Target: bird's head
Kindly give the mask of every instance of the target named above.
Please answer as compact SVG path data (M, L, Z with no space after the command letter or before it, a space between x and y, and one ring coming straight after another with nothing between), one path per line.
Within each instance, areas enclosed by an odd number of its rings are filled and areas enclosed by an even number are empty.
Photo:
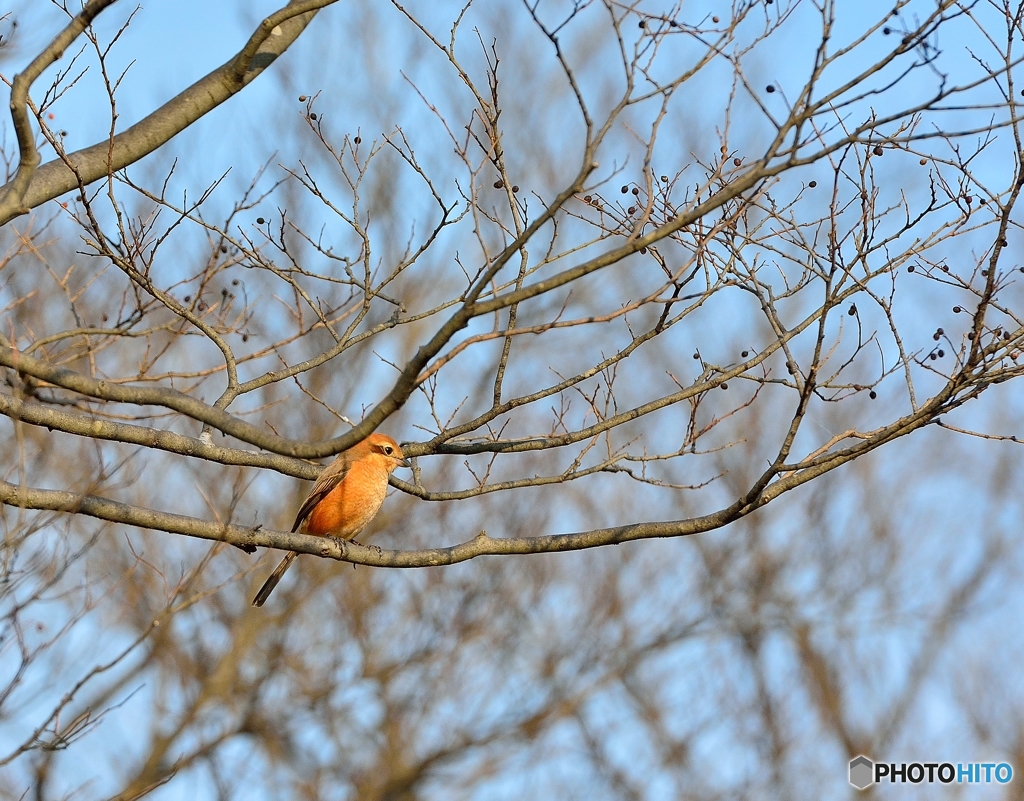
M389 474L399 467L412 467L410 463L404 456L398 443L390 437L383 434L373 433L361 445L365 450L368 457L377 460L383 465Z

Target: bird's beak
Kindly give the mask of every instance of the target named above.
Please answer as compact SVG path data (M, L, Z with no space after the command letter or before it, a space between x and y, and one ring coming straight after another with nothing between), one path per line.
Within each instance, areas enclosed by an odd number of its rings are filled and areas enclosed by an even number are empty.
M412 464L407 458L403 458L398 461L398 465L402 467L408 468L412 468Z

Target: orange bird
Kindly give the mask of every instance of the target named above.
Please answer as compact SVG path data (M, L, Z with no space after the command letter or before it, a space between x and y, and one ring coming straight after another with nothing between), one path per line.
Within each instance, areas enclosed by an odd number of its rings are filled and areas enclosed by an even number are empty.
M389 475L399 467L410 467L398 444L386 435L376 433L344 452L322 472L297 514L291 531L318 536L328 536L344 540L352 540L365 528L378 512L385 498ZM296 552L289 552L252 601L254 607L261 607L297 556Z

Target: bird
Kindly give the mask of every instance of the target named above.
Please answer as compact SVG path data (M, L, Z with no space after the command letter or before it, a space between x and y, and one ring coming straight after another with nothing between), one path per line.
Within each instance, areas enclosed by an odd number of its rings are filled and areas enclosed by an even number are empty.
M366 527L379 511L385 498L390 474L399 467L411 467L397 442L384 434L374 433L361 442L340 454L320 475L297 513L291 531L318 536L326 536L351 541ZM262 607L268 597L297 556L297 552L289 552L264 584L252 601L254 607Z

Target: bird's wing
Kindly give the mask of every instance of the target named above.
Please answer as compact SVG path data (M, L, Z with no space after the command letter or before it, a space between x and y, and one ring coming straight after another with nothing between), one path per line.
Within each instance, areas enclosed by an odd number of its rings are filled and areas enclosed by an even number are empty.
M352 461L343 454L323 471L313 486L308 496L298 511L291 530L296 531L319 503L344 480L351 468Z

